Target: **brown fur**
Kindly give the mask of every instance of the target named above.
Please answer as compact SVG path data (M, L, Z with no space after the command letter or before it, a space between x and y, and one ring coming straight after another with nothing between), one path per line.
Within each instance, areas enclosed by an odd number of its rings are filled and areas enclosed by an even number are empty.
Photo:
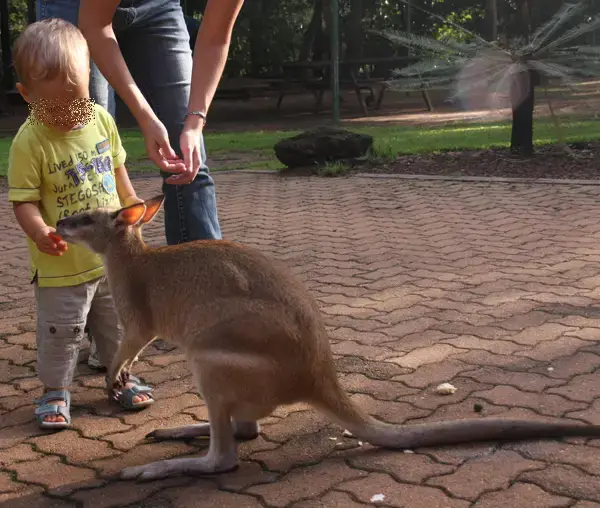
M162 204L162 196L116 212L98 210L61 220L56 229L67 241L85 244L104 257L110 287L126 334L110 371L111 380L118 386L121 371L129 369L135 356L158 336L174 343L184 350L199 390L207 405L210 424L158 430L148 436L158 439L175 439L211 435L208 455L201 457L162 461L123 470L121 478L155 479L181 473L212 473L230 470L237 466L237 452L234 438L254 438L259 431L257 420L268 416L278 405L306 402L321 410L360 439L382 447L409 448L485 440L538 438L571 435L600 437L600 427L572 422L545 423L536 421L480 418L409 426L391 425L374 419L354 405L339 384L325 326L317 303L302 283L280 264L256 250L231 241L197 241L169 247L149 248L141 239L140 226L151 220Z

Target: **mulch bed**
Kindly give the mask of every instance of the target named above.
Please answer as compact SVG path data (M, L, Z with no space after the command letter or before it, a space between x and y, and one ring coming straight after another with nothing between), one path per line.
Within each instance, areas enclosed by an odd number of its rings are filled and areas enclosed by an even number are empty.
M486 150L445 152L436 154L406 155L400 156L394 160L380 163L362 163L353 166L350 172L355 173L399 174L453 176L519 178L536 179L540 178L559 179L575 179L600 180L600 142L577 143L549 145L537 147L534 156L526 158L513 155L508 149L503 148Z

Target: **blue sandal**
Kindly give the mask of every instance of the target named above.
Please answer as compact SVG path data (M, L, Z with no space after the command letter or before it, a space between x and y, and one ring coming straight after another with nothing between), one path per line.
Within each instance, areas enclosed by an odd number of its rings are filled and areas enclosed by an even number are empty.
M135 383L135 385L129 388L123 388L117 392L111 391L111 395L110 398L120 404L122 408L129 410L135 410L144 408L154 403L155 401L152 395L153 388L141 384L140 379L130 374L127 381ZM136 403L133 402L133 396L144 394L150 396L147 400Z
M37 418L38 425L43 429L62 429L69 428L71 424L70 407L70 393L66 390L57 390L44 393L41 397L35 400L35 404L39 406L35 410L35 414ZM43 420L48 416L61 416L66 420L63 422L51 422ZM61 406L50 403L52 401L64 401L67 406Z

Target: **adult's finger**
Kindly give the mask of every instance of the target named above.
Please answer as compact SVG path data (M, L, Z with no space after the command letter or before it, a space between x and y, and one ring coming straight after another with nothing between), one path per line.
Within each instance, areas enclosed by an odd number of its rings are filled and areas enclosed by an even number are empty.
M158 140L160 150L164 156L168 159L178 159L177 155L171 146L167 135L165 135Z
M193 144L189 144L189 140L182 140L181 146L181 150L183 158L184 163L186 168L186 172L190 173L193 172L193 160L194 148Z
M200 152L197 146L194 148L196 148L193 153L193 169L192 174L193 172L193 178L196 178L195 177L199 171L201 163L201 159Z
M163 171L173 173L180 173L186 170L184 162L175 155L172 157L166 158L159 145L155 143L151 143L147 148L147 152L149 157L158 168Z
M194 180L195 175L192 173L187 171L184 173L174 175L166 179L165 182L169 184L178 185L186 185L190 183Z

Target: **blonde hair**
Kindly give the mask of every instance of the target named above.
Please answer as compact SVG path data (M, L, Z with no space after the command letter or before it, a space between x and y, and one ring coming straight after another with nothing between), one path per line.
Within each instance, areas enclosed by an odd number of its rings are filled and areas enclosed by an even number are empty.
M51 80L61 76L69 85L75 85L80 82L82 69L89 68L89 49L86 41L79 29L70 22L57 18L49 18L29 25L19 36L13 49L15 70L20 81L25 85L29 84L33 81ZM87 67L81 67L85 63Z

